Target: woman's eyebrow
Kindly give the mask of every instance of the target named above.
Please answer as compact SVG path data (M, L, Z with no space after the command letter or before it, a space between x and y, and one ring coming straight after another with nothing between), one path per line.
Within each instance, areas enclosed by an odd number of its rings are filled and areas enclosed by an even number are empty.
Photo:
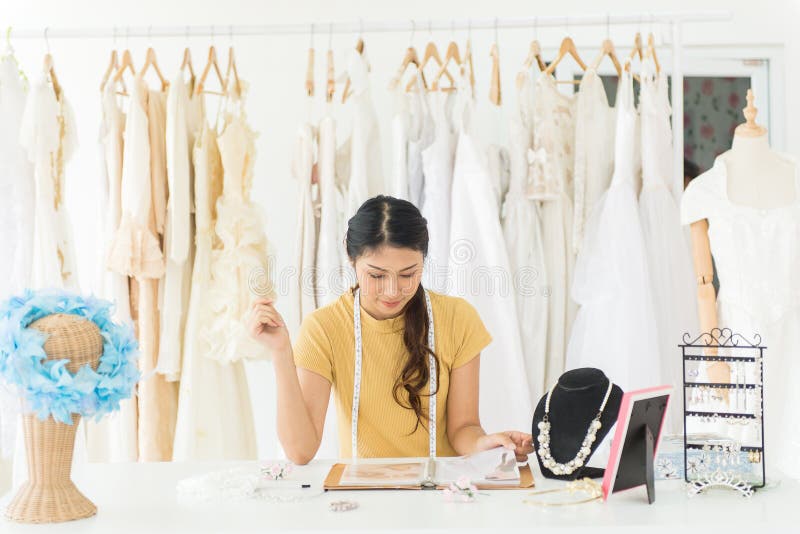
M366 264L370 267L381 271L388 271L388 269L386 269L370 264ZM417 266L417 263L416 263L400 270L399 272L403 272L408 270Z

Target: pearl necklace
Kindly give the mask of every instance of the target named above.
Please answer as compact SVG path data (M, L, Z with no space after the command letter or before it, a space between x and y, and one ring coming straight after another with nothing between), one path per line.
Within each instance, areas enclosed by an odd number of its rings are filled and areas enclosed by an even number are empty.
M613 383L609 380L608 387L601 405L597 414L590 424L580 448L575 458L565 463L556 462L550 452L550 432L551 424L549 418L551 396L558 382L548 392L545 405L545 413L542 421L537 424L540 433L538 437L539 447L537 453L540 457L543 465L556 475L570 475L584 465L591 453L591 446L596 440L596 434L602 425L600 421L603 412L613 387Z

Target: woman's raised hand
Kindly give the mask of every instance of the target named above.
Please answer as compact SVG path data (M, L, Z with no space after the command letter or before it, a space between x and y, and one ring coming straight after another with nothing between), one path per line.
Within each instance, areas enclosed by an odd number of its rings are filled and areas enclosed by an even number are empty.
M253 303L248 321L248 331L253 338L273 353L276 357L282 353L291 352L291 343L288 330L283 319L274 306L274 299L266 298L259 298Z

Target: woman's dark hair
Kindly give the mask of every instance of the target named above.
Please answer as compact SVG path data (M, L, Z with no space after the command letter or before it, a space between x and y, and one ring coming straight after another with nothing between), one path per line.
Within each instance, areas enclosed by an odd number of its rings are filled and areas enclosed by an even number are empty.
M386 245L401 248L408 248L423 253L423 258L427 255L429 238L426 220L411 202L389 196L380 195L365 201L349 220L346 238L346 251L352 263L364 253ZM421 398L431 396L424 389L430 378L428 355L433 355L436 363L436 376L439 376L439 359L428 345L428 321L424 290L421 283L404 310L405 318L404 342L409 356L394 384L393 397L398 404L414 411L417 421L412 434L421 424L424 428L427 417ZM401 389L408 393L408 402L404 403L400 396Z

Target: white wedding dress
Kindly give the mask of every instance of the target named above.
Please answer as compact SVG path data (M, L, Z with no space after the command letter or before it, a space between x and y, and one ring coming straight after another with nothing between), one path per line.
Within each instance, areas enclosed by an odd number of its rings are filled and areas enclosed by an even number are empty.
M531 182L528 197L541 201L540 209L543 244L548 282L545 295L549 304L545 384L552 385L565 370L565 351L576 309L570 290L572 284L575 259L572 243L573 223L572 185L574 161L575 121L575 98L560 93L552 76L542 75L537 79L534 100L533 138L534 148L528 152Z
M577 255L582 244L586 222L597 202L610 184L614 168L614 147L616 115L608 100L601 78L594 69L590 68L583 75L577 97L575 135L574 194L573 252Z
M478 310L482 320L493 337L493 342L481 353L480 380L480 419L485 429L525 429L529 427L532 408L526 376L513 286L509 278L509 261L485 150L474 136L473 127L474 101L469 93L469 85L462 80L459 97L464 106L458 106L461 122L453 173L452 198L452 217L450 238L454 287L451 294L463 297Z
M539 203L527 197L529 179L528 150L532 147L533 123L533 82L529 73L525 73L518 95L519 109L510 121L510 182L502 210L504 236L509 256L509 265L514 282L519 327L531 405L535 406L549 385L545 383L548 322L548 301L544 294L547 284L547 280Z
M800 432L797 423L797 414L800 409L800 390L795 383L800 369L800 359L796 356L800 350L800 279L796 268L800 265L800 248L797 237L800 233L800 175L796 161L790 155L783 156L795 166L796 197L791 204L773 209L759 209L732 203L727 188L727 159L725 153L717 158L712 169L693 180L684 193L681 204L681 219L684 226L706 218L709 223L708 236L720 283L717 305L719 328L728 328L753 343L755 334L761 335L761 344L766 346L764 360L764 401L765 455L769 480L771 469L780 471L799 479Z
M34 182L33 169L20 142L19 135L26 98L26 91L15 59L11 55L4 57L0 65L0 197L2 204L0 211L0 250L5 251L7 260L0 263L0 300L7 298L12 293L16 294L27 287L32 266L32 246L34 222Z
M298 185L298 201L295 253L297 273L297 282L294 286L298 293L296 298L297 312L297 325L301 324L303 317L317 308L318 297L316 284L317 246L320 229L320 210L319 187L314 183L316 144L316 130L310 123L304 123L299 126L296 136L292 162L292 174Z
M423 207L425 179L422 153L433 141L434 132L432 119L428 105L428 96L423 84L420 72L415 71L413 75L414 89L410 92L406 92L404 83L398 83L394 91L393 97L395 109L392 119L393 161L392 184L389 190L392 196L410 201L419 208Z
M635 109L631 73L626 71L621 78L616 102L617 114L615 149L615 169L610 188L599 201L587 225L585 240L576 265L572 296L580 306L570 339L567 354L567 369L590 367L601 369L611 380L625 391L658 385L660 364L652 298L652 288L648 272L647 254L640 222L634 180L638 167L637 113Z
M673 182L673 168L672 131L670 123L670 109L666 75L656 73L652 60L646 60L643 68L640 95L642 166L643 186L639 199L640 217L647 251L648 267L651 279L658 337L661 382L674 387L665 429L668 434L681 434L683 430L683 364L678 346L684 333L698 334L696 286L689 245L680 223L679 210L668 185Z

